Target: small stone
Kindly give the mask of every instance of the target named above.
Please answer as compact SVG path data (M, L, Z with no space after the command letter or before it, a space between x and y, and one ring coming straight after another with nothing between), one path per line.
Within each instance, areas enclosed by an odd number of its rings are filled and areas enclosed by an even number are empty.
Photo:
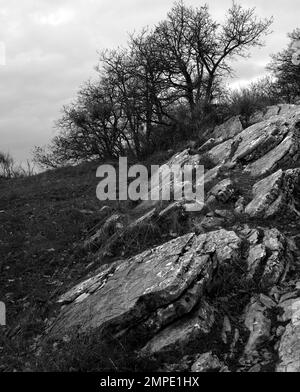
M272 296L276 302L279 302L280 296L280 291L278 287L276 286L275 286L270 290L269 295L270 296Z
M208 217L208 216L204 218L203 219L201 222L201 226L205 229L214 229L221 228L224 221L223 219L215 217Z
M235 349L236 345L238 342L240 335L239 331L236 327L234 333L234 334L232 342L230 346L230 350L229 357L232 358L234 357L235 353Z
M276 335L277 337L281 337L285 331L285 327L283 326L279 326L276 330Z
M263 294L260 294L260 302L268 308L271 309L277 306L275 302L270 298L267 296Z
M269 362L271 361L273 356L272 355L268 350L262 350L261 355L262 353L262 355L265 360L265 361Z
M255 365L250 368L248 372L261 372L261 365L259 364L257 364Z
M236 202L235 205L235 212L238 214L240 214L244 213L246 203L244 197L240 196Z
M231 199L235 192L234 186L233 182L229 179L225 179L212 188L208 195L210 195L214 196L217 200L223 203L227 202Z
M258 302L253 302L248 308L246 312L245 321L246 327L250 330L250 335L247 343L245 349L245 354L250 355L257 350L257 347L262 343L266 341L270 338L271 322L265 315L264 312L266 308L261 306Z
M228 210L215 210L215 214L220 217L226 219L231 219L233 216L232 212Z
M231 324L229 319L226 315L224 318L223 325L222 333L221 334L222 340L226 345L228 342L228 336L231 332L232 328L231 329Z
M211 352L208 352L200 355L192 366L191 369L192 372L206 372L214 370L220 370L223 366L218 357Z

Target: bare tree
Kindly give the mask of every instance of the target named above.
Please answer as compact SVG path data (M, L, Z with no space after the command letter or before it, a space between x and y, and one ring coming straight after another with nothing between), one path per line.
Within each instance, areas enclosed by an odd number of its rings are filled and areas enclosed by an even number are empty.
M191 111L202 101L206 107L213 101L215 88L219 83L221 77L232 71L229 61L238 56L248 56L250 48L263 45L262 39L269 31L273 19L258 19L255 14L255 9L245 9L234 3L227 13L225 22L221 25L212 19L207 5L196 9L185 6L181 1L174 5L166 20L157 25L155 32L160 62L171 87L177 92L178 98L183 97L188 101Z
M184 128L183 134L188 135L186 129L193 131L202 115L206 116L214 99L220 95L224 75L231 73L230 60L237 56L248 56L250 48L262 45L262 38L268 33L272 20L268 19L262 20L257 18L254 9L245 9L234 3L227 13L224 24L217 23L211 16L207 5L197 8L187 7L181 1L176 3L168 14L166 19L159 23L151 30L145 29L139 34L131 35L127 49L107 50L101 51L98 69L99 78L97 82L85 84L80 90L75 101L70 105L63 108L63 114L57 125L60 133L54 139L48 151L40 149L35 150L36 160L51 165L97 158L103 159L117 157L125 153L141 158L152 151L160 138L157 134L161 132L169 140L174 139L170 133L174 132L177 136ZM180 118L184 119L183 126L178 126ZM185 124L195 124L190 127Z

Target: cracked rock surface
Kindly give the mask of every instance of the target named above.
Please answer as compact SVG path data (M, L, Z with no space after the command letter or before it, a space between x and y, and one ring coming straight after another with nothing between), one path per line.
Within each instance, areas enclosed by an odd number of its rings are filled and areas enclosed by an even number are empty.
M60 297L58 316L49 327L46 335L60 339L75 330L81 334L99 334L99 338L105 339L107 334L117 338L136 338L134 349L141 357L161 359L161 370L203 372L208 371L261 372L265 371L300 372L300 239L299 235L300 195L300 107L295 105L275 105L250 117L250 126L246 128L239 117L235 117L215 129L209 140L192 153L187 149L174 155L166 164L182 166L209 163L204 176L196 186L205 186L205 199L197 212L190 211L185 200L161 206L159 201L144 200L134 209L135 215L132 220L113 215L104 221L96 234L86 241L86 247L111 240L132 228L137 231L145 224L154 225L168 239L130 258L118 259L101 267L91 276ZM154 181L152 189L160 189L160 184ZM186 225L183 231L181 218Z
M122 263L116 263L98 274L94 277L82 283L60 298L60 302L65 305L60 316L51 328L51 334L63 334L72 328L77 328L81 331L109 328L117 332L153 317L147 324L154 324L159 323L159 329L172 320L190 311L190 302L196 303L202 297L202 293L209 284L213 276L213 271L220 264L237 262L240 252L241 240L235 233L222 230L198 236L191 234L183 236L161 246L147 251ZM196 284L194 292L186 292Z

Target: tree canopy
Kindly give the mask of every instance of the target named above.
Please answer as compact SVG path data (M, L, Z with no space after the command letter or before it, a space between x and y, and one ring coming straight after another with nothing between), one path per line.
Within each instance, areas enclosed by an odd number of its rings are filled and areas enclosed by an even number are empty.
M107 159L126 154L140 158L158 148L162 148L162 136L170 141L180 138L178 123L182 112L194 123L209 113L212 103L216 101L222 92L222 84L224 77L232 74L231 59L241 56L247 56L251 48L262 45L264 36L268 34L272 19L259 19L252 8L248 9L234 3L227 12L223 24L214 20L207 5L196 8L186 6L180 1L175 3L166 18L151 29L145 29L139 33L130 35L128 47L101 51L97 68L99 79L95 82L88 82L81 88L74 102L63 108L63 114L57 125L59 132L47 151L40 148L35 151L36 160L45 165L52 165L96 158Z

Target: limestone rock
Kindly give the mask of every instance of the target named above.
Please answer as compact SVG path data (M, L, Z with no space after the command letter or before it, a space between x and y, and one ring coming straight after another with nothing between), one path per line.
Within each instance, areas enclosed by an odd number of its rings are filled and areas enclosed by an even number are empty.
M184 215L185 223L191 222L199 235L190 233L156 247L151 247L141 254L100 267L94 274L59 298L60 311L58 317L49 327L48 336L61 339L75 331L84 334L99 334L99 339L110 337L136 338L136 350L142 354L162 357L167 370L168 361L173 361L169 368L191 370L197 372L222 371L226 368L212 350L219 344L224 360L229 359L241 365L237 371L263 371L274 362L273 350L278 350L279 360L276 371L300 371L300 284L296 285L298 279L297 249L294 243L276 228L267 228L265 221L276 225L282 213L292 219L300 214L300 106L288 105L276 105L256 114L249 120L253 125L243 130L240 117L233 118L214 130L213 137L195 152L195 145L190 144L193 151L187 149L174 155L167 163L168 167L172 165L196 165L206 161L211 165L195 187L205 186L207 199L197 215L188 210L188 201L179 202L154 200L143 200L130 216L113 215L108 219L104 216L102 225L96 234L86 242L86 247L99 247L128 229L140 228L154 222L158 233L177 236L180 231L173 229L172 222ZM231 299L247 298L249 290L253 298L243 314L235 314L239 307L232 311ZM242 326L238 324L243 318L249 333L245 340ZM295 223L286 234L296 237L297 227ZM230 294L231 284L242 280L236 291ZM231 231L215 228L231 224L235 225ZM153 181L150 191L160 188L160 183ZM170 180L173 188L182 187L182 183ZM229 204L217 208L215 202ZM169 173L162 172L164 180ZM240 351L244 354L238 363ZM111 213L106 209L99 214ZM290 282L291 273L296 273ZM242 224L245 219L249 225Z
M300 299L294 301L289 311L291 314L291 321L286 327L285 331L282 336L280 343L278 352L279 356L279 362L276 368L276 372L300 372Z
M248 242L248 254L246 259L247 269L246 275L248 279L253 279L261 288L266 289L271 288L277 284L283 282L293 260L293 247L289 240L276 229L265 229L261 228L252 230L247 227L238 231L239 235Z
M291 116L286 115L271 117L269 120L265 120L247 128L235 138L240 141L232 159L233 162L240 162L247 165L245 170L250 172L252 176L256 177L266 174L271 171L277 170L283 163L292 165L299 160L300 126L300 109L298 106L298 110Z
M203 291L210 283L213 277L213 272L217 265L232 263L239 259L241 241L235 233L222 230L197 236L193 234L185 235L156 248L144 252L124 262L117 262L100 271L95 277L91 278L77 286L60 299L65 305L61 311L60 315L49 331L52 335L61 336L75 327L80 332L87 332L91 330L109 330L110 334L119 333L139 323L143 325L149 334L162 328L171 321L191 311L191 303L195 304L201 297ZM83 301L75 302L82 295Z
M213 137L217 139L220 139L225 140L231 138L232 138L244 130L239 116L236 116L231 118L224 123L218 126L216 126L213 132Z
M196 373L198 372L202 372L217 371L224 367L224 364L222 364L218 357L211 352L209 352L199 355L195 362L191 367L191 371Z
M279 321L284 322L290 321L292 319L295 307L297 307L300 301L299 297L297 298L291 298L284 301L279 304L279 308L281 308L283 312L281 316L279 316Z
M184 165L189 165L193 166L199 164L200 160L200 154L190 155L188 149L185 150L176 154L167 162L162 166L159 167L158 171L152 173L151 182L151 186L149 190L146 195L142 199L143 201L135 208L135 212L139 213L144 212L161 204L161 200L153 200L153 197L151 197L151 192L160 192L162 189L162 182L166 187L168 183L171 190L178 187L182 188L182 183L181 179L177 178L173 179L170 175L170 171L169 168L173 165L179 166L183 170ZM201 181L203 182L203 178Z
M298 214L294 196L295 190L298 189L300 180L300 169L291 169L284 172L281 169L276 172L256 183L253 187L253 199L246 207L245 212L252 217L271 217L283 210L290 210Z
M223 223L224 223L224 219L223 218L213 217L205 216L201 221L201 226L205 229L209 230L219 228L221 228Z
M269 229L264 232L263 244L266 248L268 253L270 254L265 264L261 279L261 286L265 288L274 286L277 283L283 280L290 266L290 263L292 259L291 250L289 244L284 236L276 229Z
M245 198L242 196L240 196L236 202L235 205L235 212L238 214L243 214L244 212L246 201L245 203Z
M183 352L187 345L195 341L199 342L200 338L205 338L211 331L215 321L214 312L213 308L203 301L198 308L193 314L182 320L177 321L164 329L156 335L153 338L141 351L141 355L159 355L160 357L166 354L173 354Z
M264 110L258 111L253 114L250 118L249 121L250 125L267 120L274 116L276 116L278 115L280 111L280 108L277 104L276 106L269 106Z
M261 343L263 343L270 338L271 321L265 314L266 307L263 306L258 302L254 300L252 302L246 311L245 320L245 325L250 332L249 338L245 348L245 354L248 355L254 354Z
M274 148L265 154L260 158L254 162L246 166L245 170L250 172L252 176L257 177L265 174L269 172L273 169L276 168L281 160L290 154L291 156L291 163L294 156L294 154L298 154L294 149L296 143L291 134L290 134L279 144Z
M233 182L229 179L225 179L219 183L211 189L207 197L211 196L215 197L216 200L221 202L224 203L228 202L231 199L235 192Z
M209 188L212 183L217 179L219 175L221 170L222 170L222 165L218 165L212 169L206 171L205 173L204 180L204 184ZM198 184L197 185L198 187Z
M285 115L283 116L291 115L295 112L296 112L299 107L297 105L289 104L281 104L273 106L269 106L264 110L258 111L253 114L250 118L249 121L249 125L252 125L259 122L270 119L271 117L279 115Z
M262 304L269 309L272 309L277 307L277 304L269 297L263 294L260 294L259 299Z
M252 278L256 275L260 268L262 263L265 259L267 254L265 246L263 244L259 244L251 247L250 248L247 260L248 272L248 278Z
M228 210L215 210L215 215L222 218L228 220L232 220L230 219L234 218L234 213L233 215L232 211Z
M229 140L217 145L213 148L207 153L208 155L214 163L216 165L218 165L224 163L230 158L234 141L233 139L229 139Z

